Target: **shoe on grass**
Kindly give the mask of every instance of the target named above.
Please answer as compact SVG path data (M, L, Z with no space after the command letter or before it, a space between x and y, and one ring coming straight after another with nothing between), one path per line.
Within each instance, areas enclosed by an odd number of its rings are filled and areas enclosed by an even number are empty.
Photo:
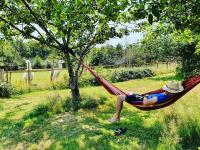
M123 134L126 133L127 129L128 128L118 128L120 129L116 129L114 133L115 136L118 136Z

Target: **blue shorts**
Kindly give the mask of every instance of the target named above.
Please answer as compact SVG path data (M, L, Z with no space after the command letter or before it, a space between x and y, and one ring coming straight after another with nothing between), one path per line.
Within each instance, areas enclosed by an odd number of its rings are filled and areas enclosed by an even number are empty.
M127 100L125 101L129 103L138 102L143 102L144 96L137 94L134 94L130 95L126 95L125 100Z

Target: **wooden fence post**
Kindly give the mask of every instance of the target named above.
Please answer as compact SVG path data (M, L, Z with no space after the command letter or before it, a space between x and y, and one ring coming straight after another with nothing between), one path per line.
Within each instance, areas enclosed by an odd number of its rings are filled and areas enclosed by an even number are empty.
M166 65L168 70L169 64L169 62L167 60Z
M28 84L29 94L31 92L30 85L30 64L28 62Z
M157 65L157 69L159 66L158 65L158 61L156 63Z
M9 83L8 70L6 68L6 83Z
M12 79L11 75L12 77L12 72L10 70L9 81L10 85L11 83L11 77Z
M4 81L4 69L0 69L0 81Z
M53 60L51 67L50 82L52 82L53 75L54 71L54 62Z

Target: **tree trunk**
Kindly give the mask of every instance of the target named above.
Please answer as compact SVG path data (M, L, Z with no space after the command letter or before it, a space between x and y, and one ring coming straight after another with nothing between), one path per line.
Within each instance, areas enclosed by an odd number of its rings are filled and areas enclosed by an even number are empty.
M69 85L72 93L73 103L73 107L74 111L77 111L78 109L78 103L80 99L80 94L78 84L78 76L75 76L75 74L73 70L73 66L70 58L70 56L68 53L66 54L67 60L68 71L69 77Z

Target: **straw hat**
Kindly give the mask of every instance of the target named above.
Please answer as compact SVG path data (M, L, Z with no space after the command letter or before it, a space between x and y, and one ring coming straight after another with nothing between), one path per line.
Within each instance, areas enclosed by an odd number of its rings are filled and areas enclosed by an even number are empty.
M184 88L181 84L180 82L170 81L172 82L170 82L166 85L163 87L163 91L164 90L170 93L179 93L183 91L184 89Z

